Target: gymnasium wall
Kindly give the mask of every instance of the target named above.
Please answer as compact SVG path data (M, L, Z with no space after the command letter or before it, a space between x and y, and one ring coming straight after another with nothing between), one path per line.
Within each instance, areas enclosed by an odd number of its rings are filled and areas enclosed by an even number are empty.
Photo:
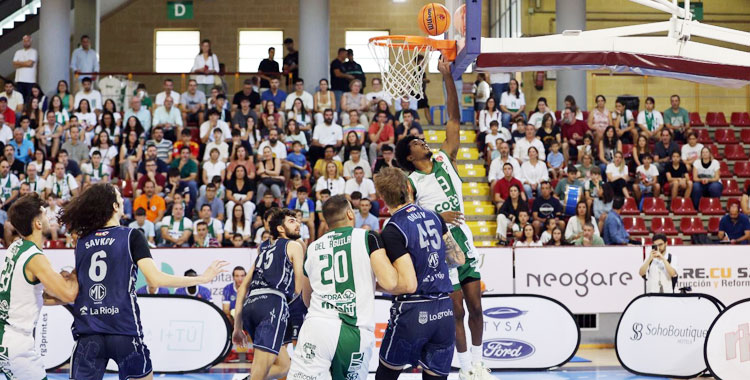
M154 70L154 29L200 28L202 37L212 40L212 47L221 62L226 64L226 71L236 71L238 63L237 54L239 29L279 29L284 31L284 36L299 41L298 8L299 0L194 0L194 20L167 20L166 1L134 0L101 21L101 70L108 71L150 72ZM404 34L423 35L416 24L417 12L428 0L408 0L403 3L395 3L390 0L330 0L331 23L330 28L330 60L335 57L337 49L345 45L345 30L370 30L387 29L392 34ZM439 74L429 74L432 83L427 89L433 104L443 104ZM161 79L157 77L147 78L137 76L135 80L146 82L150 93L155 94L161 87ZM484 35L487 29L487 17L483 18ZM231 92L234 81L227 78ZM320 78L304 78L308 81L316 81ZM488 10L488 2L484 1L484 7Z

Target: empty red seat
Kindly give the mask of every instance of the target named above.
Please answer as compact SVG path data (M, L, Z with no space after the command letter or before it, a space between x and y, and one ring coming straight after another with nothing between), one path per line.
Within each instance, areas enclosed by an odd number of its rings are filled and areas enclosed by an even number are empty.
M723 184L722 193L723 196L734 196L741 195L742 192L737 181L733 179L722 179L722 186Z
M735 174L739 177L745 178L750 177L750 162L746 161L738 161L740 162L735 162L734 167L734 174Z
M639 215L640 213L637 203L635 199L631 197L632 198L625 198L624 204L621 210L621 214L624 215Z
M638 217L624 217L623 221L625 229L632 235L645 235L649 234L649 230L646 228L645 219Z
M675 246L679 245L683 245L683 241L682 238L678 237L674 237L672 238L668 238L668 245Z
M724 215L725 211L721 204L720 198L702 197L699 204L699 209L702 214L707 215Z
M633 117L634 120L637 120L638 115L639 111L637 110L631 110Z
M667 215L668 212L665 201L663 199L654 197L644 197L643 200L643 210L646 215Z
M729 126L729 124L726 120L726 118L723 112L708 112L706 116L706 124L710 126L723 127Z
M730 144L725 146L725 155L726 159L733 160L747 160L748 157L741 144Z
M45 250L46 248L53 249L61 249L65 248L65 244L66 244L65 240L49 240L45 242Z
M683 234L691 235L696 234L706 233L707 232L704 227L701 219L697 217L683 217L680 222L680 229Z
M651 222L651 231L654 233L661 233L667 235L677 235L678 233L675 227L674 222L672 218L664 217L655 217Z
M691 126L692 127L703 126L705 125L703 121L702 121L699 113L697 112L690 112L689 114L689 118Z
M588 119L588 116L589 112L587 111L582 111L583 119L585 121L589 120Z
M732 112L731 117L730 115L731 123L731 124L735 126L746 127L750 126L750 114L747 112Z
M691 199L687 198L676 197L672 199L671 204L671 209L673 214L678 215L696 215L697 213L694 207Z
M729 169L727 163L724 161L719 161L720 165L720 176L723 178L729 178L733 177L733 173Z
M123 198L132 198L134 194L134 190L132 181L130 180L121 180L120 183L121 183L122 195Z
M733 130L725 128L717 128L714 133L716 141L722 144L735 144L739 142L737 140Z
M557 110L556 112L555 110L555 116L558 121L562 119L562 112L561 110Z
M704 145L704 146L709 148L711 152L713 157L718 160L722 160L723 156L719 150L717 145L710 143L708 143Z
M720 219L719 217L712 217L709 219L708 226L708 232L714 234L718 233L719 229Z
M701 128L695 128L697 129L692 129L693 131L696 135L700 143L705 144L712 143L712 140L708 131L708 130Z
M740 140L745 144L750 144L750 129L742 129L740 132Z
M632 156L633 148L634 150L634 145L632 144L624 144L623 143L622 148L623 157L628 158ZM747 131L750 132L750 129Z

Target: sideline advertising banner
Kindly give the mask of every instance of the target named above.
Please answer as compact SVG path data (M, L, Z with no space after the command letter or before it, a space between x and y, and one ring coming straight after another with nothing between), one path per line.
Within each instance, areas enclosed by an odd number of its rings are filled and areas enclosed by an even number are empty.
M717 380L750 379L750 299L745 299L730 306L718 316L709 329L704 350L704 356L709 369Z
M719 246L669 246L666 251L672 254L679 276L676 288L691 287L693 292L709 294L717 298L726 305L736 302L750 296L750 255L750 246L736 245L723 245Z
M241 266L247 271L254 262L257 253L257 249L243 248L194 248L166 249L151 249L151 255L158 269L168 274L181 275L188 269L194 269L199 275L215 260L224 260L230 263L226 268L227 272L218 274L211 283L202 285L210 290L212 297L210 301L221 308L223 288L232 282L232 269L237 266ZM51 262L53 267L58 271L65 267L69 270L75 266L74 254L72 249L62 249L60 250L45 250L45 254ZM136 289L146 285L145 277L139 271ZM174 294L175 290L170 288L170 293Z
M69 361L74 343L71 328L73 321L73 316L66 306L58 305L56 306L43 306L35 328L35 346L36 350L42 357L46 370L51 370L61 366Z
M572 312L581 314L596 313L621 312L631 300L644 292L644 281L637 273L643 261L643 248L638 246L616 247L592 247L558 248L554 247L532 248L515 248L515 293L540 294L557 300L569 308Z
M691 378L699 376L707 367L703 355L703 348L709 327L723 307L714 297L700 294L652 294L640 295L630 303L621 316L615 335L615 347L618 359L624 368L638 375L657 376L664 376L672 378Z
M503 294L511 294L514 292L513 285L513 252L511 248L478 248L477 267L481 275L481 280L485 286L485 290L484 295Z

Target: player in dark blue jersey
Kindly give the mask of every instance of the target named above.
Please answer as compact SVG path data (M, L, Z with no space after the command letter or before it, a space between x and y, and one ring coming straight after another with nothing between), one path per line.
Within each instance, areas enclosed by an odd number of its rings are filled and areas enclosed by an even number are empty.
M290 358L286 350L281 348L286 344L285 337L286 327L289 315L288 302L301 293L304 253L302 245L295 241L300 238L300 223L291 209L276 209L270 212L269 228L272 238L262 243L258 250L258 255L238 291L234 325L233 342L240 347L247 346L247 338L243 330L247 330L252 340L255 351L250 380L262 380L285 376L290 366Z
M412 203L406 175L399 168L385 168L374 178L377 191L383 198L391 211L392 216L381 232L388 256L399 274L399 288L403 279L408 290L395 297L391 310L391 317L380 348L380 364L376 373L376 380L396 380L406 365L421 366L423 370L423 379L447 379L455 345L455 328L452 302L449 295L453 290L446 261L446 247L443 236L450 236L444 220L437 214ZM451 252L450 258L455 261L455 251Z
M102 379L108 362L111 358L119 365L119 379L152 379L152 367L148 350L143 341L143 334L135 286L138 270L142 271L150 287L184 287L210 282L227 263L215 260L201 276L187 277L168 275L158 270L152 259L146 238L138 230L120 226L120 220L123 215L123 200L118 189L110 184L99 183L91 186L64 207L60 219L70 232L78 237L75 249L75 260L79 287L86 290L79 293L73 305L74 322L73 333L76 343L70 366L70 378L78 380Z

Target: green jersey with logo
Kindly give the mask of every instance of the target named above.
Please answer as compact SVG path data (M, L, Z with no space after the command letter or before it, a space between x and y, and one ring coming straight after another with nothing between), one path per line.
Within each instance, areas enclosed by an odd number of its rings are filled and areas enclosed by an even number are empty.
M408 176L415 191L415 203L422 207L433 210L439 214L446 211L455 211L464 213L464 209L462 189L462 181L447 154L441 150L432 157L433 168L431 173L425 173L415 170ZM467 258L475 258L475 248L473 244L473 236L467 224L463 223L459 226L448 224L451 234Z
M305 273L310 281L312 293L307 317L321 317L340 320L347 325L354 326L370 331L374 331L374 305L375 279L370 261L370 255L372 247L368 241L368 231L360 228L344 227L331 230L309 246L304 266Z
M42 294L43 286L39 281L29 282L24 273L26 265L32 257L43 252L33 243L27 240L20 239L12 243L1 258L0 271L0 346L5 346L4 339L9 332L31 337L43 304Z

